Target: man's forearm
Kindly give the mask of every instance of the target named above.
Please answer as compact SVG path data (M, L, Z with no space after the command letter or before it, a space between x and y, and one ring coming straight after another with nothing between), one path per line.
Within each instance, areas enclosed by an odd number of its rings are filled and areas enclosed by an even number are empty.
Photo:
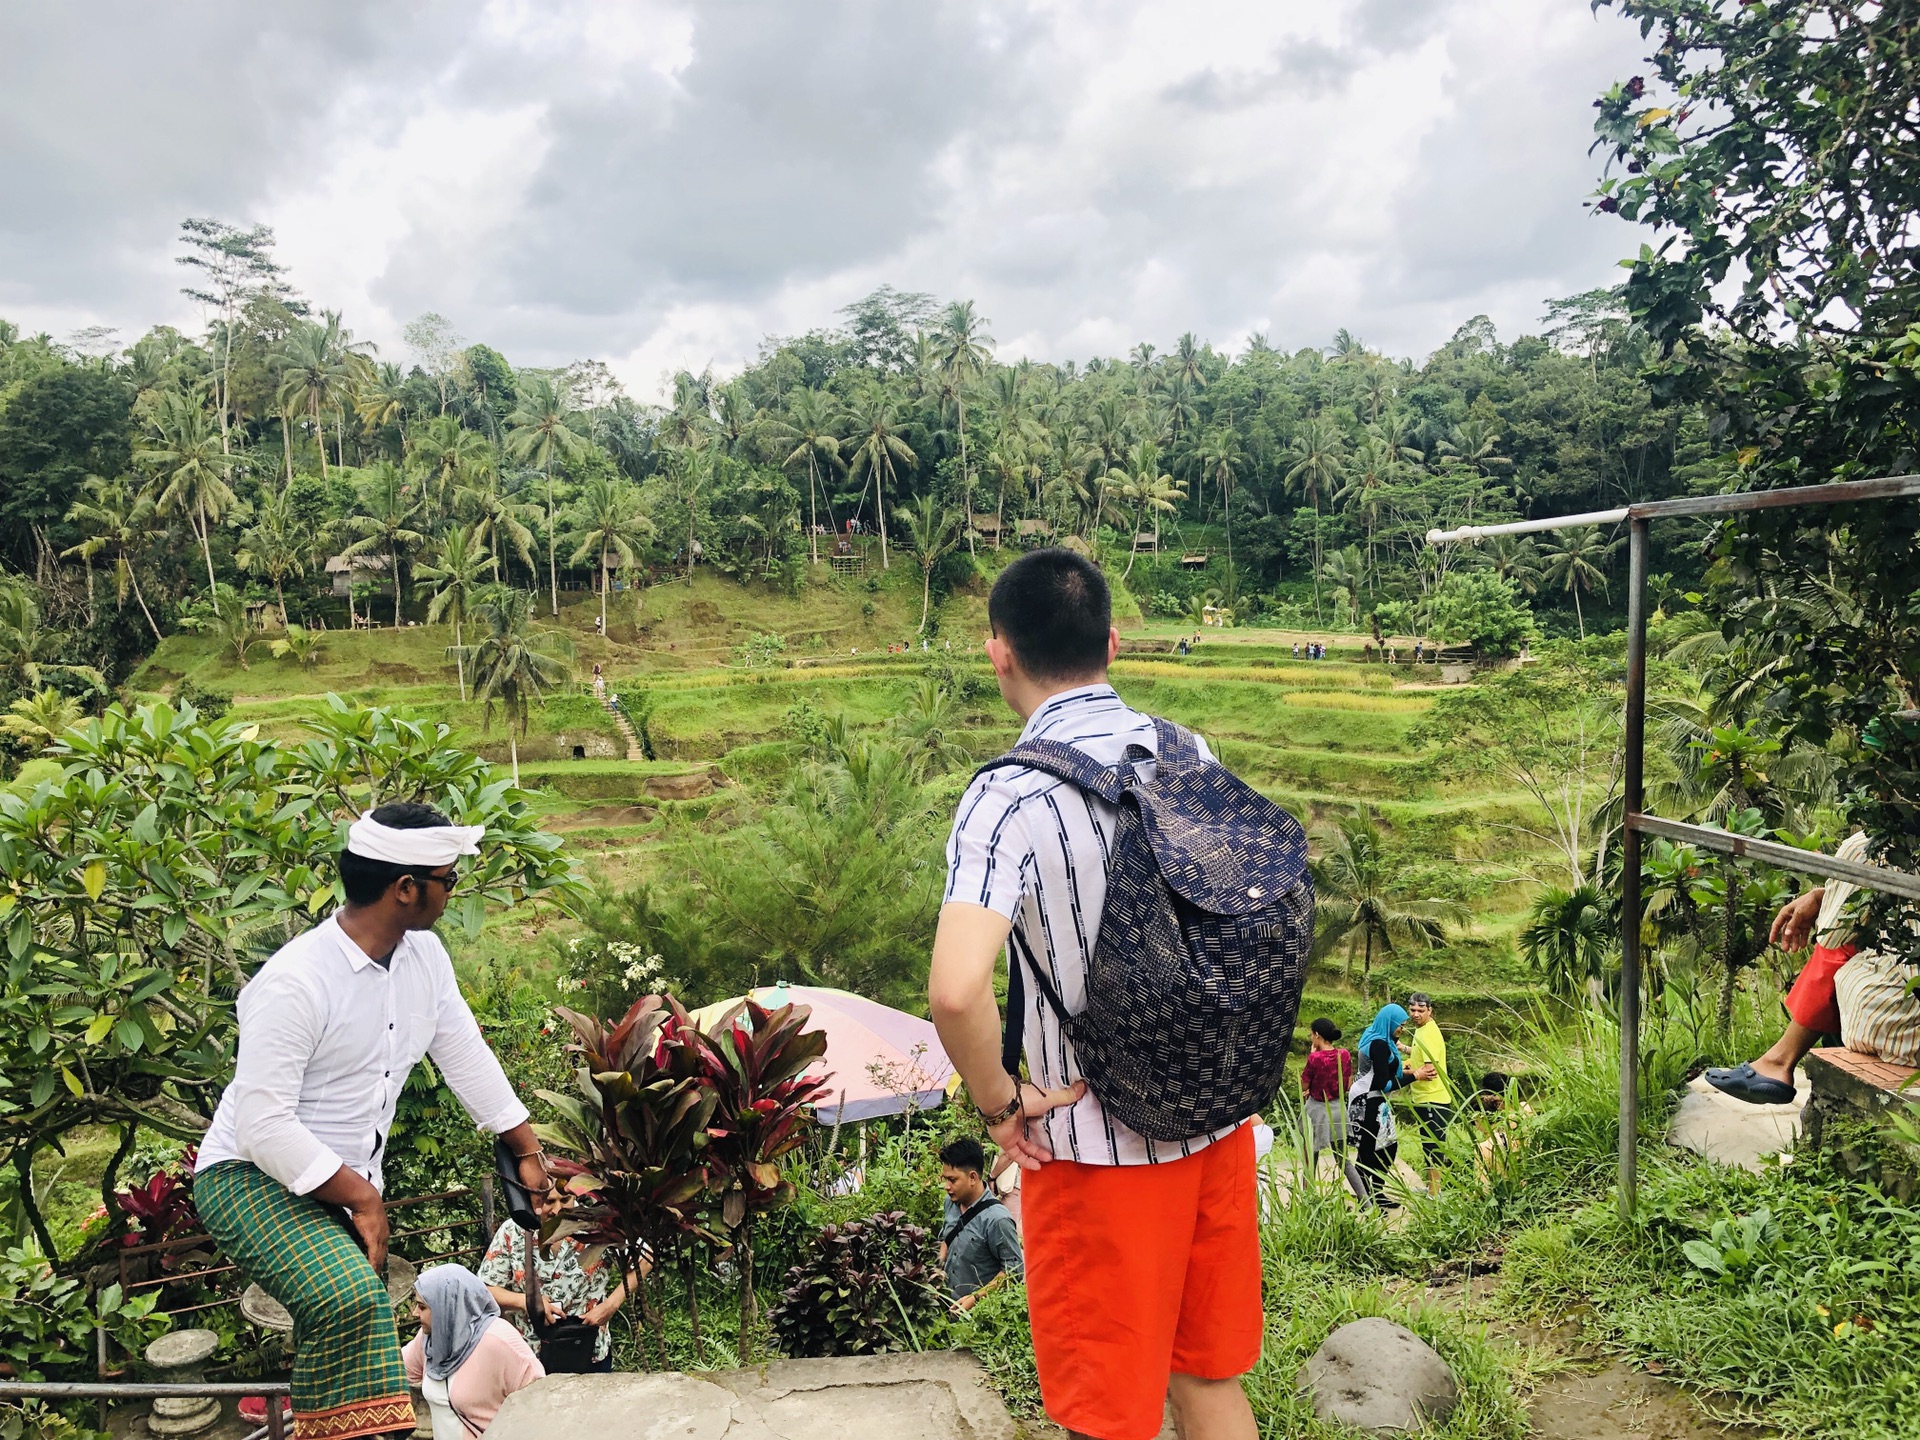
M929 1009L944 1051L965 1083L975 1103L989 1112L999 1110L1013 1097L1015 1086L1001 1062L1000 1017L993 991L993 977L998 953L1010 928L1005 918L982 907L960 904L943 906L935 941L929 984Z
M343 1164L327 1181L310 1192L311 1198L353 1211L383 1206L381 1193L363 1176Z

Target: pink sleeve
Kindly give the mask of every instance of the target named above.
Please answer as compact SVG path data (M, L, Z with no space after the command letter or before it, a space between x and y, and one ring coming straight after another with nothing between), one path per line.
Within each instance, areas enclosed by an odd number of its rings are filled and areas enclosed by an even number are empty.
M546 1374L517 1328L504 1319L496 1318L465 1363L455 1372L449 1386L449 1397L456 1408L482 1431L490 1426L507 1397Z
M422 1382L424 1371L424 1339L422 1333L418 1333L403 1347L403 1362L410 1387L418 1388Z

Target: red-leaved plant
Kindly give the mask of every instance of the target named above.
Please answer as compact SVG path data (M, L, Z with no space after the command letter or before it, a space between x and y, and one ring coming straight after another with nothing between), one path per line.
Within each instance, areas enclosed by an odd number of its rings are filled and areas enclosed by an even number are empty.
M730 1008L704 1032L672 997L647 996L612 1026L564 1008L557 1009L577 1037L569 1049L581 1057L576 1096L539 1091L559 1118L535 1128L545 1142L571 1158L553 1162L575 1203L547 1235L569 1235L619 1253L625 1273L635 1273L643 1243L663 1260L687 1236L732 1243L741 1287L741 1357L746 1359L757 1314L752 1243L755 1217L791 1202L796 1190L781 1174L779 1161L802 1144L824 1082L803 1073L826 1051L826 1033L804 1029L811 1009L793 1004L769 1011L750 1000Z
M801 1145L813 1120L811 1107L826 1087L824 1079L805 1077L806 1070L826 1052L826 1032L805 1029L811 1007L789 1004L771 1011L748 999L729 1009L699 1037L705 1080L718 1100L707 1131L710 1187L720 1198L720 1220L732 1234L741 1284L741 1348L744 1361L757 1312L752 1242L754 1218L792 1202L795 1186L781 1175L779 1161Z

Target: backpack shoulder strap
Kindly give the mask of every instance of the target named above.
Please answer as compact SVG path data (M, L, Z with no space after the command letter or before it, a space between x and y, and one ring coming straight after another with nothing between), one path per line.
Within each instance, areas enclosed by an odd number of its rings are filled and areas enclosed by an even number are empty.
M1078 748L1056 741L1041 739L1020 745L980 767L974 778L996 769L1019 766L1036 770L1073 784L1116 805L1127 783L1116 770L1101 765Z
M1186 770L1203 763L1201 753L1192 732L1164 718L1153 717L1159 746L1158 765L1170 771Z
M942 1242L950 1246L967 1228L971 1222L993 1205L1001 1203L989 1187L985 1194L962 1214L944 1236Z

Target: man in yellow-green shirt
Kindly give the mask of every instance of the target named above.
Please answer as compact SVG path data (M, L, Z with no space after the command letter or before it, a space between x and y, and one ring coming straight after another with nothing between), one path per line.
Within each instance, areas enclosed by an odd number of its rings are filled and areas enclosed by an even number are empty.
M1453 1098L1448 1084L1445 1040L1435 1020L1431 997L1423 992L1413 992L1406 1005L1414 1032L1406 1053L1406 1066L1416 1078L1405 1094L1422 1134L1422 1148L1427 1160L1427 1175L1430 1192L1438 1193L1441 1165L1444 1160L1444 1137L1453 1113Z

